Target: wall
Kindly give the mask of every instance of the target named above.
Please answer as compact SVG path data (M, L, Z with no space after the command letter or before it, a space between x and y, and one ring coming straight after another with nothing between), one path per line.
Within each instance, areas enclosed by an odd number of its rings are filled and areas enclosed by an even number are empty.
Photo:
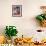
M46 5L46 0L0 0L0 34L2 34L3 33L4 35L4 30L6 25L15 25L17 27L18 31L19 31L18 36L21 36L23 34L25 36L31 36L31 34L35 34L36 33L36 29L42 29L46 30L45 28L43 28L39 27L38 23L36 22L35 17L36 15L41 13L41 11L39 7L43 5ZM22 17L12 17L12 3L14 5L18 5L18 4L22 5Z

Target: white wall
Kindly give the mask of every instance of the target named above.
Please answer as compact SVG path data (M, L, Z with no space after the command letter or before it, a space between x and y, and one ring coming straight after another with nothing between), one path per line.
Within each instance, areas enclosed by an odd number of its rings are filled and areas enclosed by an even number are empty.
M38 23L36 21L35 18L37 14L40 14L41 13L40 8L39 8L41 5L46 5L46 0L0 0L0 32L1 34L4 33L4 29L6 25L15 25L17 28L19 32L18 35L21 36L21 34L25 35L25 36L31 36L31 34L36 33L36 29L41 29L41 27L39 27ZM16 5L19 4L22 5L22 17L12 17L12 5ZM43 28L44 29L44 28ZM46 29L45 30L46 30ZM2 33L1 32L2 32Z

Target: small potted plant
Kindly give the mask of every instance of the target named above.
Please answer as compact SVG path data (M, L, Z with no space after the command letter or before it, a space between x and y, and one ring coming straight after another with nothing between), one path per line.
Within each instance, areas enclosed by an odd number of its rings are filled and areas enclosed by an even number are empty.
M6 26L5 33L8 38L8 42L10 42L12 37L13 36L17 36L18 31L17 30L15 26Z
M42 6L40 7L42 10L42 14L41 14L37 16L36 17L37 21L38 19L42 27L46 27L46 6Z

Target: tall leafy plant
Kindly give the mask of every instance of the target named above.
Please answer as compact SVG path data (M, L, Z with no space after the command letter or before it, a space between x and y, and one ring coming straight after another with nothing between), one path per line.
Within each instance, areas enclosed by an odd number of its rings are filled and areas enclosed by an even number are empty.
M12 36L16 36L18 32L15 26L6 26L5 33L7 37L11 39Z

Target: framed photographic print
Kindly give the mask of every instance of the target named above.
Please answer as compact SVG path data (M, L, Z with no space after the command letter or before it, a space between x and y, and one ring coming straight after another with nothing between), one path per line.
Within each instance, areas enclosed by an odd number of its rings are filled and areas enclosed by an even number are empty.
M22 15L22 5L12 5L12 16L15 17L21 17Z

